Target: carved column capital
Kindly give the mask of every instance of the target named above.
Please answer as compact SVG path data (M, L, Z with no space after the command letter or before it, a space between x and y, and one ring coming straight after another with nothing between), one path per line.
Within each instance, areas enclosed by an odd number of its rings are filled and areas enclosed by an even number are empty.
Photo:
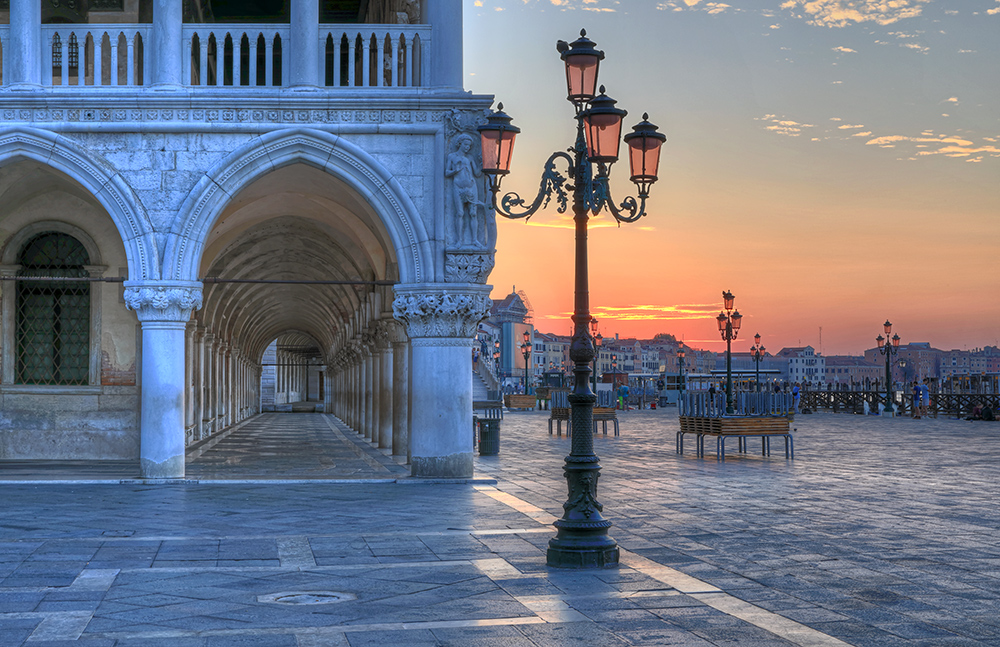
M479 322L488 316L492 303L489 286L441 284L403 284L395 286L396 294L393 305L393 316L405 325L410 338L448 338L469 340L475 336Z
M125 281L124 300L128 308L135 311L140 322L154 321L169 322L185 322L189 320L193 310L201 309L202 303L202 285L198 282L136 281Z

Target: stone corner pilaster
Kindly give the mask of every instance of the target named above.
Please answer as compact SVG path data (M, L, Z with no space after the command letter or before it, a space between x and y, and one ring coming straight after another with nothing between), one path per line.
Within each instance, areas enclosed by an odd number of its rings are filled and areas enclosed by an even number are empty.
M179 322L186 323L190 318L192 312L202 307L202 286L200 282L160 281L125 281L124 300L127 308L135 311L140 322Z

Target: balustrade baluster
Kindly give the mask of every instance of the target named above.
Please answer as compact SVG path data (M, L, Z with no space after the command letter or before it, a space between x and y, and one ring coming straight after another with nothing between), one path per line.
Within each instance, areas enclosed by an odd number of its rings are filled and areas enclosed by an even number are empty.
M104 44L103 42L104 36L103 32L92 36L93 40L93 86L103 86L103 60Z
M241 86L241 70L242 48L243 34L238 34L235 36L231 36L232 48L232 86L237 87Z
M126 85L138 85L135 74L134 56L135 36L133 33L132 37L126 36L126 51L127 55L126 66Z
M365 88L370 86L371 65L370 58L371 37L362 37L362 84Z
M208 51L210 43L210 36L199 31L198 35L199 45L199 69L198 86L208 86Z
M274 36L270 38L265 37L265 79L264 86L269 86L273 85L273 60Z

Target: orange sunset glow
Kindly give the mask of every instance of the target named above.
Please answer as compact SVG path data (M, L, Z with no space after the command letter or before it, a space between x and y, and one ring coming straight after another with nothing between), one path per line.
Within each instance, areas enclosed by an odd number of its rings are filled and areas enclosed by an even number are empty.
M940 349L998 345L1000 308L995 295L1000 268L1000 7L998 0L782 1L725 4L694 0L477 0L466 5L466 87L476 93L495 95L521 129L504 189L534 199L545 158L572 145L576 127L555 42L574 39L582 27L606 54L598 80L628 113L626 129L647 112L667 138L645 219L619 227L607 213L592 220L589 232L591 306L603 335L647 338L666 331L696 347L723 350L715 322L723 290L732 290L745 321L734 350L746 350L758 331L768 349L809 344L827 354L858 354L872 346L887 317L905 342L925 341ZM568 334L573 306L573 222L552 205L527 222L498 219L497 265L490 278L494 299L524 289L533 307L535 327L546 332ZM635 192L623 162L612 167L612 194L618 203Z

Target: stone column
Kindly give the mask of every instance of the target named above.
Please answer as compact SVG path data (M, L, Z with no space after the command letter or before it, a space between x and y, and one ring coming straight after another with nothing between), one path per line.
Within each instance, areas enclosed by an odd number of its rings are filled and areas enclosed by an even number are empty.
M365 377L363 389L364 393L364 436L369 441L373 439L373 391L375 382L374 367L374 357L369 338L366 342L364 350Z
M426 20L431 26L431 36L434 55L431 60L431 73L430 86L461 89L463 85L463 0L427 0Z
M410 347L405 335L401 335L402 339L393 341L393 356L392 360L393 374L393 423L392 454L399 456L406 455L408 463L410 459L409 446L409 359Z
M186 323L185 334L185 428L186 444L190 444L197 440L194 412L195 399L193 395L194 385L195 343L194 339L197 327L197 321L190 320Z
M156 282L126 281L124 298L127 307L135 311L141 324L142 334L141 406L140 425L140 475L144 478L183 478L185 470L184 420L185 412L185 328L193 309L201 308L202 300L201 284L194 282Z
M411 382L410 412L411 474L418 477L466 478L473 476L471 350L478 323L486 317L492 304L489 286L468 284L402 284L395 286L394 317L406 325L411 345L411 375L420 377Z
M34 89L42 84L42 58L41 3L37 0L10 0L10 28L8 40L4 44L5 83L12 89Z
M182 33L183 11L183 0L154 0L152 24L151 47L145 55L152 57L152 86L166 89L171 89L182 85L182 69L183 44Z
M376 334L376 343L380 365L378 374L380 379L377 388L379 409L377 434L378 448L393 448L393 359L391 339L389 326L381 321Z
M205 380L204 369L204 356L205 348L204 343L205 329L197 325L193 337L194 344L193 357L194 364L193 369L193 382L191 394L194 431L192 432L196 441L204 437L203 410L204 403L203 392Z
M321 83L319 69L320 52L319 41L319 0L291 0L290 13L290 46L287 51L290 58L290 87L300 90L315 90Z
M216 377L215 372L214 351L215 337L210 331L204 335L204 383L202 412L203 416L202 424L203 428L203 438L211 436L214 432L215 406L214 401L215 383Z

